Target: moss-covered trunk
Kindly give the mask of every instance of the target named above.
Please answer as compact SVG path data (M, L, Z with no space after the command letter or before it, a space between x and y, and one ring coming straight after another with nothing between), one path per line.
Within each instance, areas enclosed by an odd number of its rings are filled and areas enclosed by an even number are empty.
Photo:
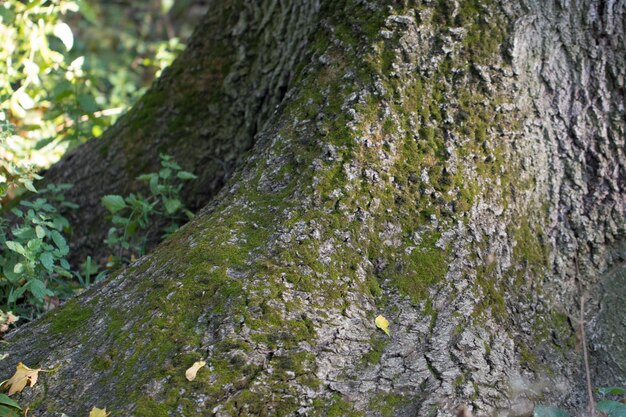
M579 296L590 298L588 317L596 384L624 384L623 333L616 336L622 305L607 305L598 298L610 287L614 298L624 291L620 249L624 236L624 1L563 2L486 0L385 2L328 0L301 10L303 22L316 22L299 67L279 108L259 129L252 149L228 183L196 217L148 256L49 315L10 334L0 371L8 376L17 362L54 369L21 398L38 416L83 415L92 406L105 407L116 416L292 416L447 416L463 405L479 414L527 416L538 401L579 410L584 402L581 354L575 329ZM272 16L278 6L289 18L296 10L270 0L255 16ZM185 379L185 370L200 359L208 362L192 383ZM234 26L220 33L237 33L245 29L244 18L230 17ZM378 314L389 319L389 336L374 325ZM267 73L256 66L249 85ZM197 72L210 79L209 64ZM174 95L163 80L163 97ZM153 109L143 114L158 121Z

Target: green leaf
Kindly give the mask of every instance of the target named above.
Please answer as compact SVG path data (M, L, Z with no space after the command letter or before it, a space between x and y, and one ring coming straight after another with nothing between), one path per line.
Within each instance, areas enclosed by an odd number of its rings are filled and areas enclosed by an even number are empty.
M72 274L68 271L67 270L60 267L55 267L54 271L61 276L68 278L72 278ZM54 292L50 291L49 295L54 295Z
M42 239L46 236L45 230L42 226L38 225L37 225L35 229L37 238Z
M555 407L551 407L547 406L537 405L534 409L533 417L571 417L568 413L562 410Z
M607 414L607 417L626 417L626 404L611 400L605 400L597 403L596 405L596 409L602 412Z
M32 279L26 284L29 288L29 290L33 296L39 300L43 300L46 295L53 295L53 292L46 288L46 286L44 282L38 279Z
M12 241L6 241L5 244L9 249L22 255L25 255L25 250L23 246L18 242Z
M30 10L34 8L38 8L40 6L44 3L45 3L45 0L38 0L34 1L29 2L26 7L24 10L26 11Z
M142 181L150 181L154 176L155 178L156 174L152 173L148 174L143 174L137 177L136 179Z
M16 408L21 410L21 408L18 403L13 400L5 394L0 394L0 404L3 405Z
M154 174L150 179L149 186L150 186L150 190L153 195L157 195L159 190L159 186L158 181L159 183L159 179L158 175Z
M181 171L177 173L177 178L178 178L182 180L189 180L196 179L197 177L197 176L189 172L185 171Z
M164 202L165 207L166 211L168 214L172 214L176 212L182 205L181 201L177 199L165 199Z
M0 18L6 22L10 22L14 19L15 15L11 9L3 8L5 7L0 7Z
M171 169L167 168L164 168L159 171L159 177L166 179L170 178L171 174Z
M29 179L20 179L20 181L24 186L26 189L34 193L37 193L37 189L34 187L33 182Z
M52 225L56 230L61 231L68 227L69 227L69 223L65 217L59 216L55 216L53 219L53 223Z
M181 170L181 169L180 165L176 162L172 160L167 160L169 161L163 160L161 162L162 167L165 168L169 168L176 171Z
M12 207L11 212L18 217L22 218L24 216L24 212L21 210L17 208L13 208Z
M74 210L74 209L78 209L80 206L77 204L70 202L64 202L60 205L63 207L65 207Z
M123 197L116 195L107 195L102 197L101 201L103 205L109 212L114 213L118 212L126 207L126 203Z
M12 408L2 405L0 405L0 417L20 417L20 412L14 408Z
M597 392L604 396L609 395L625 395L626 393L626 389L621 387L599 387L601 388L597 388Z
M54 230L51 232L51 236L53 241L63 256L67 255L69 251L69 247L68 247L66 242L62 235L61 235L58 231Z
M51 272L53 271L54 262L54 258L50 252L45 252L40 255L39 259L41 263L44 267L47 270Z
M70 269L70 265L66 259L65 258L61 258L63 259L60 259L60 264L63 269L68 270Z
M77 97L80 108L86 113L90 114L94 113L100 109L96 102L93 96L88 94L80 93Z
M23 263L19 262L15 264L13 268L13 272L16 274L20 274L24 271L24 267Z
M55 101L59 101L67 97L71 96L74 92L74 86L70 82L66 80L62 80L55 85L52 91L52 94ZM57 139L56 137L52 137L51 140Z
M46 203L45 203L41 205L41 208L45 211L51 213L56 212L56 211L55 207L50 204ZM44 199L43 201L45 201Z
M129 219L128 218L117 215L114 215L111 220L113 224L125 226L128 225L129 221Z
M13 230L13 234L14 238L18 239L21 241L29 240L36 237L35 236L34 229L31 227L25 226L27 227L21 227Z
M19 285L18 282L20 281L21 277L20 275L17 275L13 272L12 271L11 262L8 263L4 265L3 266L2 271L7 279L11 284L14 284Z
M68 52L72 49L74 42L74 37L71 29L69 25L63 22L58 22L55 26L53 30L53 35L59 38L64 45Z
M28 282L27 284L23 286L16 289L15 287L11 288L10 293L9 291L8 301L9 303L13 303L17 301L28 289Z
M94 25L98 23L97 15L89 4L87 0L79 0L78 3L79 8L80 12L85 18L87 20L92 24L94 24Z
M28 241L27 246L28 250L32 253L37 253L41 247L42 241L41 239L35 238Z

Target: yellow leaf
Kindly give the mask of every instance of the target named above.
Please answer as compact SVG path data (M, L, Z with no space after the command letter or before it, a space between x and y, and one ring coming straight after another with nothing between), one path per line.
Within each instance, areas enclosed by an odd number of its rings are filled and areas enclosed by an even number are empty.
M106 417L111 413L107 413L106 408L102 409L96 408L98 407L93 407L89 414L89 417Z
M14 394L22 391L27 385L34 386L37 381L39 371L41 371L41 368L37 369L33 369L29 368L20 362L17 366L15 374L8 380L7 379L6 383L9 388L8 396L10 396Z
M206 365L206 361L196 361L191 367L186 370L185 375L187 380L192 381L196 378L196 373L197 375L198 370Z
M389 328L388 330L389 324L388 320L384 317L385 316L380 315L375 319L375 323L378 328L382 330L388 335L390 335Z

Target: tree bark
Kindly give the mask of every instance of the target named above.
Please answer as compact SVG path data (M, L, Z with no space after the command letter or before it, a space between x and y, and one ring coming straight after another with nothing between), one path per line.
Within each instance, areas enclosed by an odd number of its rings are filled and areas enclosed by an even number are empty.
M624 186L624 78L625 74L624 1L396 1L335 1L254 3L261 22L285 15L288 22L314 22L284 27L284 39L302 39L301 55L307 58L290 79L284 99L271 84L265 89L271 97L254 103L281 103L275 113L249 105L251 129L229 148L237 165L228 183L193 220L147 256L48 315L11 334L0 370L8 376L18 361L55 370L21 398L39 416L84 414L91 406L105 407L116 416L294 415L321 416L450 416L461 406L479 415L526 416L539 402L579 412L585 404L583 363L576 331L580 296L587 300L594 384L625 384L624 338L620 303L608 303L602 293L623 300ZM186 113L195 130L206 126L184 99L211 81L219 58L206 58L189 89L176 90L177 70L168 71L155 90L172 101L167 114ZM208 33L239 33L249 11L242 6L222 21L233 28L204 26ZM262 66L250 64L247 81L232 98L267 78ZM114 140L134 116L129 116L109 134L111 158L120 157ZM158 122L161 113L146 100L134 112ZM200 359L208 362L192 383L185 379L185 370ZM374 325L378 314L390 320L389 336ZM274 53L267 43L255 57ZM127 164L135 165L133 153L126 154ZM203 170L209 158L194 161ZM253 146L244 159L240 150Z

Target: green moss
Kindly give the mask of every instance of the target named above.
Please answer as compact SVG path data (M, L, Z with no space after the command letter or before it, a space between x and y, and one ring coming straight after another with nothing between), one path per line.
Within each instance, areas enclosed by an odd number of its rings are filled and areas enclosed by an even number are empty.
M538 345L545 345L548 343L559 352L566 355L570 353L576 349L577 339L576 332L570 320L566 314L555 311L553 311L548 315L544 315L536 317L533 326L533 335L534 339Z
M500 51L500 46L505 40L506 23L503 17L498 14L493 0L461 0L456 10L448 0L439 0L434 7L433 22L437 27L445 28L452 27L466 27L467 32L463 40L465 59L477 62L489 62L493 55ZM490 16L486 17L489 12Z
M539 229L533 229L529 221L528 217L521 217L519 221L518 225L511 227L509 232L515 241L515 245L513 248L513 257L524 269L528 273L535 276L540 274L547 265L549 257L549 247L544 242L543 232Z
M244 271L252 269L267 276L268 283L281 279L282 265L260 260L251 264L249 258L268 238L276 226L271 216L242 212L232 207L228 217L212 224L212 237L206 241L198 241L192 250L187 249L177 255L170 252L182 247L189 237L184 233L177 234L163 247L164 251L185 266L176 270L186 272L175 280L157 279L144 283L147 301L141 306L145 320L120 333L120 326L125 325L114 311L109 324L109 333L119 339L120 351L110 353L114 355L129 351L137 341L128 340L128 334L135 334L150 341L141 352L135 351L117 373L120 386L130 383L134 375L126 371L145 361L156 364L163 363L169 358L174 358L169 367L154 366L143 378L158 379L170 375L184 375L184 370L201 357L188 357L180 354L180 347L199 344L198 336L193 330L201 313L210 304L215 315L226 311L235 316L239 314L253 331L252 339L275 349L296 349L300 341L310 341L314 336L313 324L307 319L285 321L279 311L248 295L245 306L243 302L241 281L228 277L223 265ZM224 387L234 386L239 392L222 405L235 414L245 411L246 415L263 415L269 393L251 391L251 385L261 370L256 366L247 364L242 356L228 356L233 350L250 351L250 346L240 340L227 339L214 346L214 357L211 361L213 383L206 384L200 374L191 389L201 392L216 402L226 394ZM280 384L284 384L284 399L275 405L275 415L288 415L294 411L296 397L287 383L293 376L304 385L318 387L319 383L313 371L315 360L310 354L296 351L273 357L270 362L275 371L272 375L273 382L267 386L276 392L281 392ZM166 396L158 403L150 398L139 397L139 415L157 415L181 403L176 393L185 381L169 381ZM253 191L248 194L262 206L277 204L285 206L284 195L265 196ZM252 317L246 306L259 305L263 310L261 317ZM246 241L236 245L223 245L233 235L246 237ZM280 298L281 286L271 284L269 298ZM191 415L196 415L191 403L184 409Z
M413 301L417 303L423 300L427 299L429 288L441 282L447 272L448 263L447 262L448 251L436 247L435 244L440 236L438 233L430 233L423 236L420 245L409 254L403 254L397 258L394 264L386 269L382 277L389 280L404 295L408 295Z
M472 399L474 401L478 399L480 394L479 393L479 388L478 384L474 381L472 381L473 392Z
M388 336L377 333L372 336L370 340L371 350L362 356L362 361L364 365L375 365L380 363L383 354L386 347L389 343L390 339Z
M69 332L79 331L92 316L93 314L93 310L91 306L83 305L73 299L64 304L63 307L56 311L45 320L50 322L50 333L54 334L71 333Z
M454 379L453 383L455 386L459 386L464 384L466 380L466 376L464 374L460 374Z
M428 289L442 280L445 276L447 269L446 252L436 247L416 249L409 258L409 262L405 270L395 275L394 280L400 290L416 301L424 299L428 294Z
M554 311L550 315L552 324L554 340L563 351L572 351L576 346L577 341L576 337L576 333L573 327L572 323L567 315Z
M344 399L339 394L335 394L330 400L314 400L314 410L312 416L319 417L360 417L364 416L364 413L356 410L352 404Z
M108 369L112 366L112 361L110 357L106 356L97 356L99 357L94 357L92 361L92 366L95 371L104 371Z
M157 417L169 417L171 409L169 404L164 403L162 399L155 399L147 397L142 397L137 401L135 411L135 415L142 417L146 417L150 416Z
M504 296L505 289L498 282L494 264L486 265L482 264L477 267L476 276L476 285L481 289L482 297L479 303L473 313L474 317L480 317L489 308L491 316L496 318L503 324L508 317L508 313Z
M539 360L536 354L532 352L532 350L526 345L522 343L517 346L518 348L518 352L520 356L522 364L523 365L533 370L538 370Z
M375 396L370 400L368 409L379 412L381 417L393 417L397 409L402 406L408 404L411 400L404 396L398 394L392 393L387 394L380 394Z

